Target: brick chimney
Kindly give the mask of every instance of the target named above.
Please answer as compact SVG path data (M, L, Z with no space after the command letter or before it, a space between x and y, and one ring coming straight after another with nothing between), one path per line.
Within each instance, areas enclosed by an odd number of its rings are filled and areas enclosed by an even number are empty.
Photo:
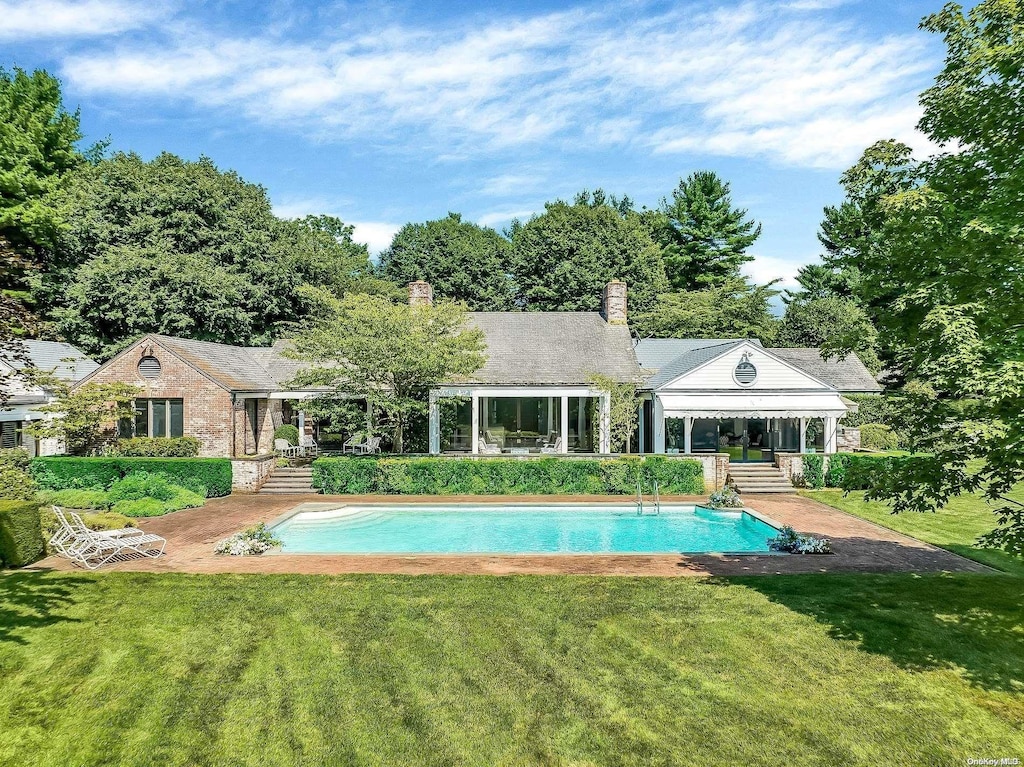
M420 280L408 283L409 305L418 305L422 304L431 305L433 300L433 290L431 284L425 281Z
M620 325L627 325L627 286L624 282L616 280L608 283L605 288L602 300L602 314L609 324Z

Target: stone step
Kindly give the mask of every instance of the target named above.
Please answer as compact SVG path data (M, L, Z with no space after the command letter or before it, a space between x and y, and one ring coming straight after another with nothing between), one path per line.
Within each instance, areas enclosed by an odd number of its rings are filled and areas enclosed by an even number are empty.
M265 485L260 489L259 494L287 494L291 495L304 494L314 494L317 492L311 488L294 488L272 487L268 487Z
M784 487L778 486L754 488L749 487L742 490L741 497L745 495L762 494L776 494L795 493L795 488L791 485Z
M274 471L273 476L312 476L312 469L290 468L278 468Z

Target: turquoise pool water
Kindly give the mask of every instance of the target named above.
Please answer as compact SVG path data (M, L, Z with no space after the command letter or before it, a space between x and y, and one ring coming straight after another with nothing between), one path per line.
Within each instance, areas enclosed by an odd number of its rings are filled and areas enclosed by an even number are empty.
M638 515L633 504L591 506L571 504L530 505L472 506L417 505L348 506L327 512L302 512L273 527L274 533L283 541L282 553L685 553L712 552L753 553L768 552L767 539L777 533L773 527L742 511L714 511L695 506L663 505L661 513Z

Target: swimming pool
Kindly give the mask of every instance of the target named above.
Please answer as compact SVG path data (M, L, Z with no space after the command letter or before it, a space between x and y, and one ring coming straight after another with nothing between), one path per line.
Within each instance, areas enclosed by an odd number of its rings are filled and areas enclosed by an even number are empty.
M484 553L519 554L642 553L767 553L767 539L777 533L775 528L747 512L711 510L691 505L664 505L658 515L650 509L638 516L634 504L600 505L567 504L419 505L353 505L325 511L300 512L274 526L272 531L283 543L281 553L419 554Z

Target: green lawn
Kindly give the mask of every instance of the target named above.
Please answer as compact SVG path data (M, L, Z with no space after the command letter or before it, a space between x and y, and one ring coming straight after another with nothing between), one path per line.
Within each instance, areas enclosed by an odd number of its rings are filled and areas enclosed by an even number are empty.
M883 503L865 500L863 491L853 492L845 496L842 490L801 490L800 494L897 531L946 549L1009 573L1024 576L1024 558L975 545L979 536L992 530L996 523L995 514L980 495L971 495L955 498L945 507L935 512L892 514L889 507ZM1011 495L1018 500L1024 501L1024 489L1018 488Z
M0 765L520 765L856 765L899 764L964 765L969 757L1024 756L1024 599L1019 578L1001 575L871 575L766 577L728 580L546 577L223 576L21 573L0 576Z

